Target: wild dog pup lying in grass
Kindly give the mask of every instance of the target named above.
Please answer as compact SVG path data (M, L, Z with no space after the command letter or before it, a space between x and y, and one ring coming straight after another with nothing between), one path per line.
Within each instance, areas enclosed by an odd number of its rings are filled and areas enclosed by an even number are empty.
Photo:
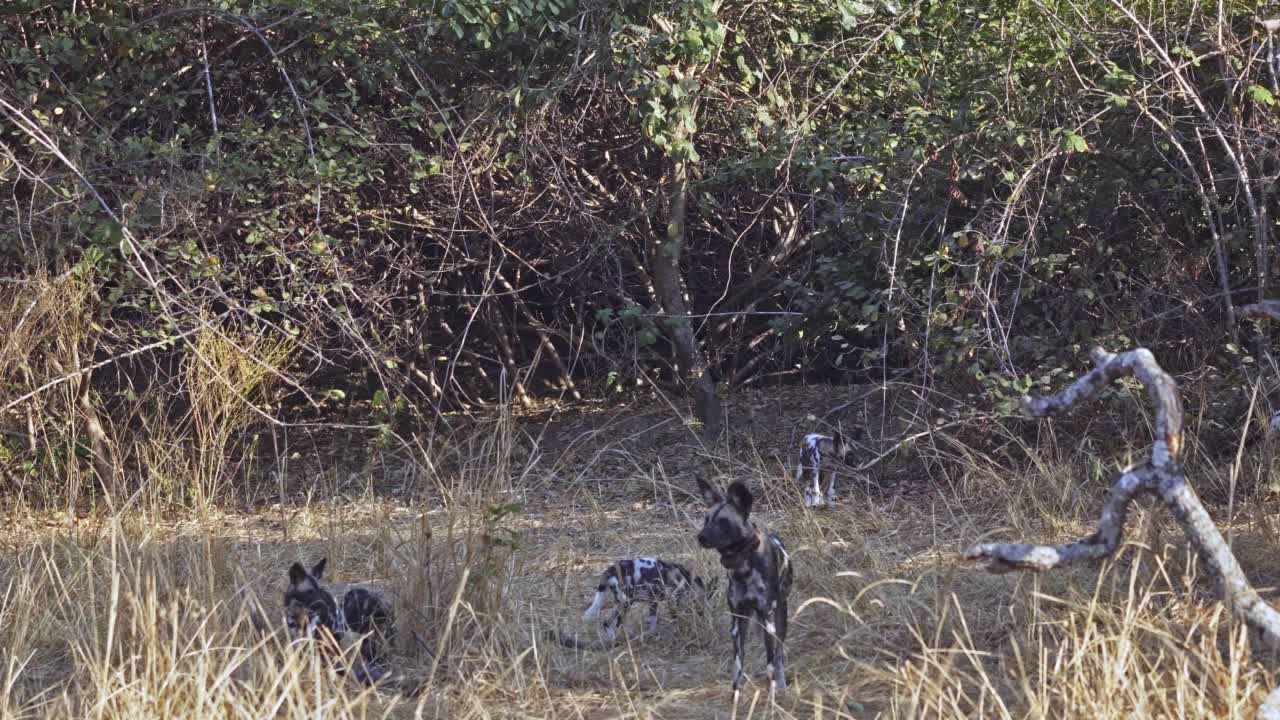
M788 617L787 598L793 583L793 568L782 540L774 534L761 531L749 519L754 497L741 481L732 482L724 496L699 477L698 486L700 494L708 506L703 526L697 537L700 546L718 551L721 564L728 572L727 600L731 614L731 636L734 642L735 663L732 687L736 704L744 676L743 664L745 643L753 618L763 624L766 656L772 691L785 689L785 641Z
M294 562L289 570L289 584L284 596L286 624L292 640L315 639L325 653L340 652L342 645L359 640L360 644L353 675L361 682L368 684L379 680L388 674L385 665L394 637L394 623L392 605L380 591L358 586L346 588L340 604L334 594L320 584L328 558L318 562L309 573L300 563Z
M808 507L817 507L836 502L834 488L836 477L835 469L830 467L830 478L824 493L820 488L820 481L825 461L838 459L848 466L850 462L854 447L848 438L838 432L831 436L813 433L805 436L802 442L800 458L795 477L797 483L801 483L806 472L812 475L812 485L804 487L803 496L804 505Z
M593 602L584 613L584 621L594 618L604 606L608 593L612 594L616 606L612 616L602 624L609 643L616 641L618 630L633 602L648 602L649 607L646 623L646 632L652 634L657 628L658 605L662 600L678 601L686 599L693 593L699 602L714 592L716 581L706 584L681 564L650 557L637 557L618 560L601 573ZM584 649L590 649L574 637L557 634L557 639L566 646Z

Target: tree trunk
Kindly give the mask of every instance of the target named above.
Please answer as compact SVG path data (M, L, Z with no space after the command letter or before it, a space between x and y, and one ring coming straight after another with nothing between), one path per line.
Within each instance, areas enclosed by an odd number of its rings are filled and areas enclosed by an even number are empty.
M722 412L714 381L708 371L708 365L694 335L684 295L680 267L680 257L684 240L688 198L688 169L685 160L673 160L671 168L671 195L669 216L665 238L654 233L649 240L649 262L654 289L665 316L663 323L665 331L675 347L679 375L684 385L693 391L697 416L703 425L705 439L716 439L723 430Z

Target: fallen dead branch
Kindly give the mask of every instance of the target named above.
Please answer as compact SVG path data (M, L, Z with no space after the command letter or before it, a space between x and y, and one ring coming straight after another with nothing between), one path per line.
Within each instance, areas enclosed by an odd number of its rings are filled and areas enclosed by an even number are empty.
M1263 601L1244 574L1231 549L1186 478L1182 463L1183 439L1183 410L1177 384L1145 347L1114 355L1099 348L1092 352L1095 368L1058 394L1024 398L1024 407L1031 417L1051 416L1089 399L1107 384L1126 376L1134 376L1145 386L1156 413L1155 438L1150 460L1123 472L1115 481L1104 507L1098 530L1086 538L1062 545L1043 545L1016 543L982 543L965 550L965 559L988 561L987 570L999 573L1015 570L1041 571L1076 562L1107 557L1116 550L1123 532L1129 503L1140 494L1154 494L1162 500L1208 568L1220 597L1232 612L1260 634L1270 650L1280 649L1280 613ZM1280 720L1280 687L1270 693L1257 712L1258 720ZM1249 313L1249 305L1241 313Z

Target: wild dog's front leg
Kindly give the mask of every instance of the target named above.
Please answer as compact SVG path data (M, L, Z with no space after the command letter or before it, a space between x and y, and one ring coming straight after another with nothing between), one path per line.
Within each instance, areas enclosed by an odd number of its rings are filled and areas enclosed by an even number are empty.
M820 503L821 499L818 493L818 482L815 478L812 488L808 486L807 478L805 477L806 473L809 469L806 461L806 457L802 455L801 459L796 468L795 479L796 484L802 487L803 502L805 506L810 507Z
M766 651L771 679L771 689L779 691L786 689L785 668L786 655L785 650L785 639L787 631L787 603L785 598L780 598L774 605L770 612L765 615Z
M605 630L608 638L611 642L616 640L618 630L622 622L623 622L631 604L631 599L623 594L621 601L617 603L613 616L609 620L605 622Z
M812 479L812 485L804 490L804 504L809 507L819 507L824 505L824 498L821 488L821 478L822 470L819 465L813 465L808 469Z
M759 618L764 628L764 642L767 667L767 673L770 678L770 687L771 695L776 688L773 686L773 680L775 664L775 626L771 619L771 612L765 611L759 612Z
M750 625L750 618L745 616L734 613L731 617L731 623L730 632L734 642L734 674L732 684L734 704L738 701L742 682L745 676L744 669L744 652L746 639Z
M656 632L658 621L658 602L651 602L649 608L646 620L646 633L650 635L654 634Z
M826 504L834 504L836 499L834 490L834 486L837 478L837 474L834 468L829 469L829 480L824 495Z

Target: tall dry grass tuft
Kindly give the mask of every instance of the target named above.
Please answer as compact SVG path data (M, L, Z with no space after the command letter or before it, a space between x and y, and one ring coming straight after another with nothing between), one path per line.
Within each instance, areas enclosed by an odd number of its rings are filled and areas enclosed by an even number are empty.
M181 376L171 383L154 382L141 398L130 389L111 393L109 407L94 389L94 367L139 354L148 348L111 348L115 358L100 357L110 334L99 322L95 278L82 272L67 272L54 277L38 273L20 283L0 285L0 408L0 487L17 505L44 508L60 506L74 512L100 502L117 509L139 497L148 508L165 502L207 508L225 494L244 456L234 446L261 417L254 411L280 382L295 345L293 338L252 329L216 326L206 319L185 345Z
M6 673L0 686L0 706L7 717L145 718L384 717L401 701L394 696L381 696L346 681L308 649L290 647L281 632L247 610L244 596L265 588L261 577L246 585L227 559L230 548L220 543L186 537L161 540L140 524L136 530L114 520L100 533L55 537L15 557L6 569L9 585L0 600L0 629Z
M191 472L187 494L195 506L206 509L222 496L239 465L231 459L240 456L230 452L235 441L242 439L249 428L261 419L256 408L279 382L295 348L295 344L288 336L256 330L223 329L206 324L194 337L182 366L182 385L189 403L190 432L181 432L190 458Z
M1232 623L1228 613L1169 569L1183 551L1166 548L1159 556L1135 549L1119 561L1131 565L1115 582L1100 571L1095 582L1060 594L1044 593L1035 580L1017 585L1009 608L992 607L960 592L946 595L943 604L931 606L935 615L913 626L914 649L897 663L858 661L851 664L864 690L858 705L877 708L892 718L1131 718L1136 717L1249 718L1270 685L1267 674L1252 660L1245 628Z
M432 478L441 507L438 516L424 513L403 544L396 591L401 622L403 651L424 663L424 686L431 687L441 680L466 677L469 669L490 664L494 656L505 656L516 640L512 632L509 599L520 538L514 524L523 507L516 493L530 465L516 461L518 446L509 402L504 401L493 418L465 437L450 437L441 456L423 466L450 469L436 471Z
M117 463L91 388L92 372L83 370L93 362L101 331L93 319L97 305L93 277L69 272L54 277L37 272L23 282L0 286L0 389L0 408L0 476L17 503L38 507L62 506L73 510L94 486L95 477L102 486L113 485Z

